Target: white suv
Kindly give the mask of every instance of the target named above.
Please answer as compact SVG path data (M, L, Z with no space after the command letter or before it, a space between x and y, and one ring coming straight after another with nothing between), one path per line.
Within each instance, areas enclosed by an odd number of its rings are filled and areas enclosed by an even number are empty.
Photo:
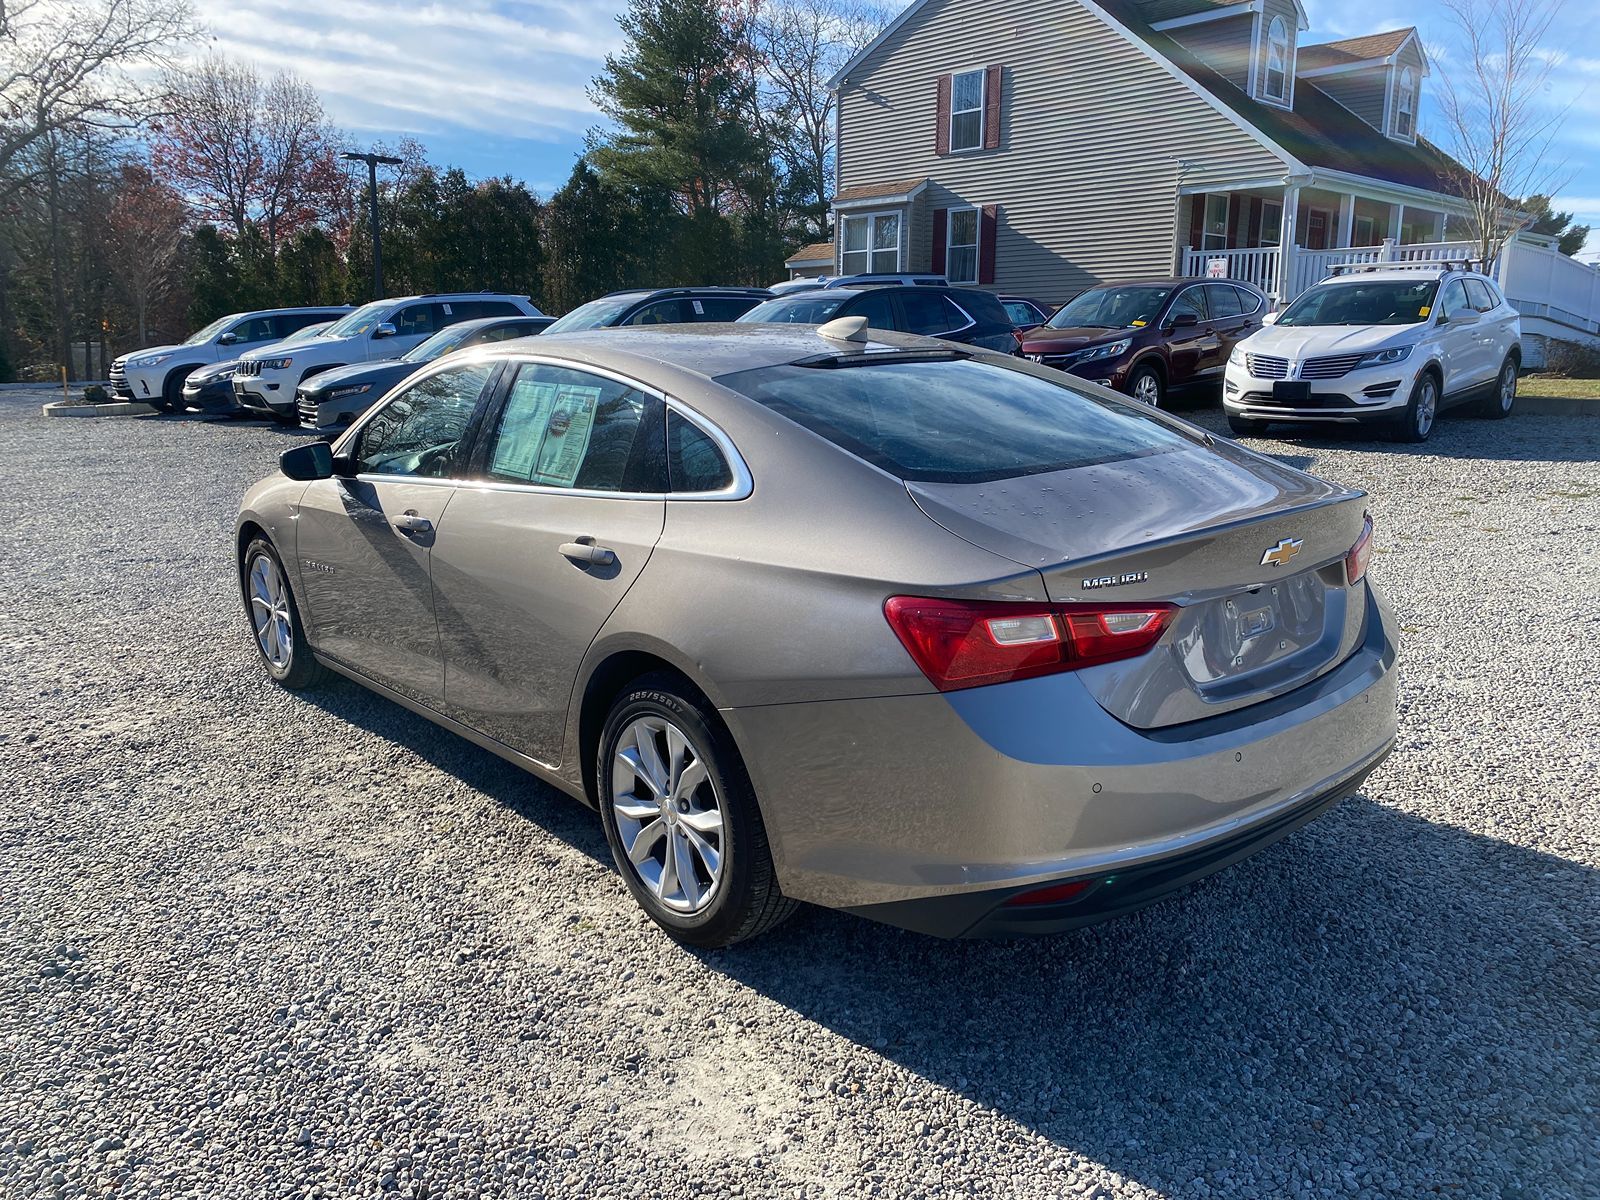
M232 359L242 352L274 344L306 326L339 319L352 311L350 305L298 308L285 308L228 314L194 333L183 344L148 347L115 359L108 374L114 391L123 398L146 401L164 411L183 408L181 393L187 376L200 367Z
M497 293L429 294L375 301L350 312L317 337L278 354L272 347L242 356L232 380L234 395L242 408L272 415L284 421L298 420L295 395L299 383L309 376L336 367L363 362L397 358L442 329L461 321L486 317L544 315L526 297Z
M1346 269L1311 287L1261 329L1236 345L1224 372L1224 409L1235 434L1262 434L1271 423L1367 423L1388 425L1399 440L1421 442L1431 434L1440 409L1472 401L1480 415L1502 419L1513 411L1521 356L1519 315L1488 276L1445 263L1375 264Z

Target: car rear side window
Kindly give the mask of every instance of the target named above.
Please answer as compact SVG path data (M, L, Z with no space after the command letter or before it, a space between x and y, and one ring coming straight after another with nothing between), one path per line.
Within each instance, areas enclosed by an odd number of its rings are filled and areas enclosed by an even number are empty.
M690 305L696 321L717 322L733 321L758 304L758 297L701 297L691 299Z
M720 491L732 485L733 476L726 459L711 437L679 414L669 410L667 417L668 464L671 489L674 493L699 493Z
M906 291L900 295L899 300L904 315L906 332L934 336L954 331L971 324L971 320L943 295L939 293Z
M1206 286L1206 300L1211 319L1215 320L1240 315L1241 311L1238 291L1230 285L1219 284Z
M1472 278L1468 278L1462 281L1466 289L1470 305L1481 313L1490 311L1497 305L1482 281Z
M612 492L661 492L666 490L663 438L663 405L658 398L619 381L572 368L532 363L519 366L488 449L488 473L493 479L549 487Z
M355 455L358 473L441 478L457 473L458 452L484 388L493 371L493 364L461 364L437 372L405 389L375 415L362 431Z
M867 365L831 367L786 364L721 376L717 382L762 404L855 455L906 481L981 483L1167 452L1191 445L1186 437L1133 406L1112 398L1101 399L1064 384L1000 364L953 358L936 360L878 361Z

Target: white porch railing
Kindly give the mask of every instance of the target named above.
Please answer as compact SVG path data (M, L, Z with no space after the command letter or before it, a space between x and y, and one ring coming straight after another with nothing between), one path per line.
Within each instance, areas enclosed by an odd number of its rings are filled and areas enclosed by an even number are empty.
M1186 276L1202 276L1214 273L1210 264L1221 259L1226 278L1248 282L1269 295L1276 292L1280 252L1277 247L1210 251L1190 249L1186 251L1182 274Z
M1226 277L1251 283L1275 299L1281 308L1315 283L1328 276L1339 265L1393 261L1457 261L1475 257L1475 244L1462 241L1403 245L1386 240L1381 245L1368 247L1349 247L1315 251L1296 248L1292 251L1288 270L1279 275L1279 249L1185 250L1183 274L1193 276L1216 274L1219 269Z

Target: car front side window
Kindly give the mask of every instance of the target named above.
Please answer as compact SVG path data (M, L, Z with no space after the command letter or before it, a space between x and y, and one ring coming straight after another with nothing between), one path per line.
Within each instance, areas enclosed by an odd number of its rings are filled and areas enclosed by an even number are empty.
M1469 304L1464 286L1459 279L1453 279L1446 284L1442 299L1443 315L1448 319L1453 319L1475 310Z
M354 456L357 473L434 478L450 478L462 465L463 442L484 389L493 372L495 364L473 363L448 367L408 387L380 410L361 431Z
M655 396L618 380L572 368L540 363L527 363L518 367L488 451L488 475L495 480L546 487L618 493L658 493L667 490L663 403Z

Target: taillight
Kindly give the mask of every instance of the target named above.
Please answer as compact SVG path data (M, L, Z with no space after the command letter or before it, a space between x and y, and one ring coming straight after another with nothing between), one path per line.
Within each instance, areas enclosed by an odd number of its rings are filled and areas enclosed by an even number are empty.
M1172 621L1177 606L1156 602L1095 605L1057 605L1027 602L988 602L897 596L885 601L885 614L889 624L925 676L943 692L1077 669L1141 655L1155 645Z
M1362 531L1358 539L1345 558L1348 582L1352 585L1364 577L1370 561L1372 550L1373 520L1367 513L1364 518Z

